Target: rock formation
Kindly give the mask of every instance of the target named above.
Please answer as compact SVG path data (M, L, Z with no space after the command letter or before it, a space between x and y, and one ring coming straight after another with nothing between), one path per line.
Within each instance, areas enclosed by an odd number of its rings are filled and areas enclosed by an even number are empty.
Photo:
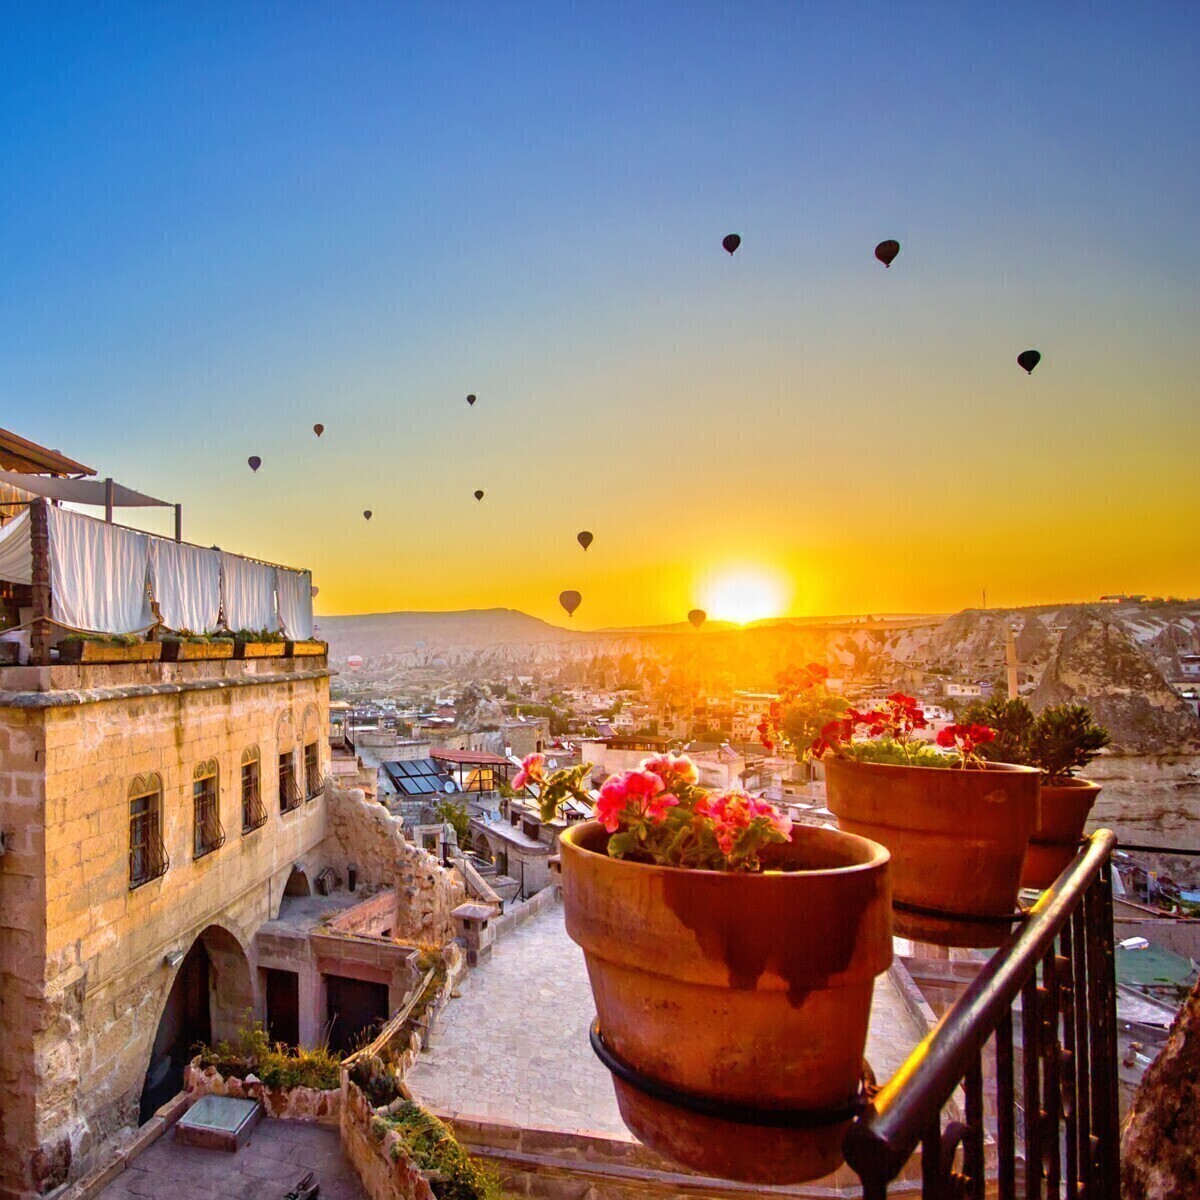
M1200 1195L1200 987L1199 983L1177 1016L1162 1052L1145 1074L1123 1126L1121 1145L1121 1200L1196 1200Z

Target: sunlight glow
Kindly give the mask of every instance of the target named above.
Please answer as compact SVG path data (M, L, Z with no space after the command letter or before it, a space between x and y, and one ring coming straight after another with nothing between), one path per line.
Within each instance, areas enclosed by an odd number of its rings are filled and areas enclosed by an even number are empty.
M780 578L760 568L743 568L720 574L709 583L704 593L705 607L710 618L743 624L754 621L783 615L787 599L787 589Z

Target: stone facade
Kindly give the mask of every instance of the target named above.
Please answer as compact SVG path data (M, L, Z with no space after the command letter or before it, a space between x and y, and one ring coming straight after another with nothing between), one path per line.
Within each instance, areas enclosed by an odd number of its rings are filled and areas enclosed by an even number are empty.
M359 879L366 885L395 886L396 914L392 929L392 937L403 942L440 947L456 935L451 913L465 898L465 888L455 873L441 866L436 858L405 839L403 821L379 804L364 803L362 792L354 790L338 794L329 809L329 840L325 848L326 861L345 878L351 861L356 864Z
M292 752L303 795L303 746L316 743L321 779L327 766L328 673L322 659L17 669L4 672L0 697L0 826L10 835L11 849L0 860L0 1153L0 1198L39 1195L89 1170L105 1145L136 1130L141 1094L164 1006L183 955L199 940L207 951L213 1036L230 1036L245 1009L259 1006L252 939L256 927L277 912L293 865L302 856L314 858L325 835L324 792L281 814L278 793L278 755ZM160 876L131 887L131 794L152 792L169 865ZM197 858L193 784L200 763L215 769L223 844ZM265 824L243 835L241 776L243 753L257 746Z

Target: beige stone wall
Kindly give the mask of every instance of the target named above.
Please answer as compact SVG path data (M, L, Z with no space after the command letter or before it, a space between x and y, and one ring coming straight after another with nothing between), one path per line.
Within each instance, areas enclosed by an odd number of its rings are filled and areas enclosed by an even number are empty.
M357 865L359 879L366 885L395 886L397 901L392 936L399 941L440 947L456 935L451 911L465 899L465 888L456 873L441 866L435 857L404 838L402 819L391 814L382 804L367 800L359 789L331 788L328 803L329 840L323 849L325 859L345 878L350 861Z
M38 715L18 710L0 710L0 829L5 835L6 852L0 859L0 1198L16 1195L16 1186L25 1173L23 1164L9 1153L9 1145L35 1146L33 1094L38 1085L37 1071L46 1067L34 1058L34 1030L45 1026L49 1019L43 993L45 938L43 924L35 919L45 906L44 784L40 765L45 756L43 727Z
M19 1196L75 1178L90 1167L101 1144L136 1127L138 1103L158 1023L175 971L163 961L168 952L185 952L207 928L206 938L215 977L212 1011L214 1037L232 1034L240 1009L257 1001L252 937L257 926L276 913L293 861L305 856L311 879L325 830L324 795L283 816L279 811L276 755L295 746L297 778L303 789L302 743L315 738L327 771L328 679L276 668L242 684L233 664L200 664L195 678L162 679L163 666L106 691L30 692L15 701L44 707L7 707L0 697L0 727L7 741L0 790L0 827L21 826L21 854L0 860L6 928L0 948L0 1010L6 1064L15 1058L16 1094L8 1093L0 1154L0 1197ZM129 889L129 788L134 776L152 774L162 779L162 830L171 865L163 877ZM217 759L225 845L200 859L193 859L193 772L199 763ZM240 774L242 751L251 744L260 749L262 798L269 817L264 827L242 836ZM24 1003L22 991L40 983L43 1000Z

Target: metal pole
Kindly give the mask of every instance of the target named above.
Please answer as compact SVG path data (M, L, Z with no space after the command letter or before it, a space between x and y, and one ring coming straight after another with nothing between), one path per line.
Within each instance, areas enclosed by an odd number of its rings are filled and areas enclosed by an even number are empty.
M182 505L178 503L174 505L175 519L175 541L179 544L182 540L182 517L181 515Z
M109 477L105 479L105 517L106 522L111 524L113 521L114 497L114 482L112 478Z

